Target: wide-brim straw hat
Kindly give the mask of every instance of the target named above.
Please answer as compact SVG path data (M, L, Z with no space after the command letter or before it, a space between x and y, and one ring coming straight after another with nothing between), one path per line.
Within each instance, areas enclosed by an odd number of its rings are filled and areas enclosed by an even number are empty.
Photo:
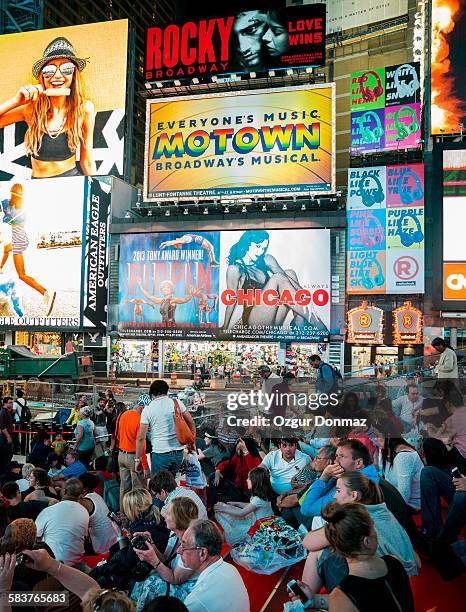
M61 58L67 58L77 66L78 70L82 71L85 67L87 63L87 59L77 57L73 46L65 37L58 37L51 42L45 49L42 58L34 63L32 70L34 77L38 79L41 71L44 66L48 64L51 60Z

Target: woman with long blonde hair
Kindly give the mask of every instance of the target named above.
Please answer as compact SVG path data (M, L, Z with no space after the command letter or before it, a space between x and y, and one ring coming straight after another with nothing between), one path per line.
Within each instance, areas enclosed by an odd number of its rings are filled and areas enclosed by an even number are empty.
M63 176L92 175L97 173L93 157L93 134L95 122L95 111L93 103L84 97L82 72L88 60L77 57L71 44L65 37L58 37L47 46L42 57L33 65L32 72L38 83L20 87L15 96L0 105L0 128L22 121L26 122L28 128L25 137L25 145L27 153L31 158L32 170L32 178L42 178ZM79 167L76 158L79 150Z

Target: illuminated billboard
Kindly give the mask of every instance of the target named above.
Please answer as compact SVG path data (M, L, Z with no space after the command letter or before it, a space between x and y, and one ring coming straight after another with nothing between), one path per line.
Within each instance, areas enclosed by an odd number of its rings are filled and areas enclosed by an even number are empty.
M79 177L0 183L1 216L0 231L1 260L0 279L0 328L69 329L85 327L106 327L108 258L107 246L111 193L111 186L106 179Z
M408 294L424 292L424 171L423 164L413 164L394 166L378 166L359 168L349 168L348 173L347 229L348 235L347 272L347 293L352 294Z
M2 84L2 96L0 105L0 181L63 176L123 174L125 121L128 20L119 20L75 26L2 35L2 61L0 67L0 80Z
M173 79L196 78L215 75L297 67L325 65L325 5L321 3L313 6L298 6L279 9L266 9L246 10L230 15L150 27L146 33L145 76L146 81Z
M431 134L452 134L462 133L466 124L466 83L464 77L465 64L464 43L466 36L466 14L464 3L460 0L432 0L431 59Z
M466 242L464 238L464 228L466 221L466 149L452 149L443 151L443 280L443 300L458 301L466 300Z
M144 337L148 338L297 341L319 342L328 339L330 326L330 230L269 230L153 233L147 234L127 234L121 236L119 278L119 333L124 337Z
M420 147L421 136L421 119L419 63L408 63L379 69L361 71L351 74L350 80L351 134L350 153L355 154L368 153L387 150L394 150Z
M334 131L334 84L320 85L220 94L147 101L145 179L145 201L169 198L209 198L221 196L240 197L247 195L276 194L327 194L335 191Z

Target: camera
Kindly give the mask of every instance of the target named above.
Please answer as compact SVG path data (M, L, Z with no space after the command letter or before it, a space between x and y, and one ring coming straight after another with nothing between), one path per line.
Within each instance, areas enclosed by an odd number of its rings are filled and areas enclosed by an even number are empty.
M462 476L460 472L458 467L454 467L451 471L451 474L452 478L461 478Z
M141 536L136 536L132 541L132 545L134 549L141 550L148 550L149 548L147 544L148 538L144 536L140 535Z

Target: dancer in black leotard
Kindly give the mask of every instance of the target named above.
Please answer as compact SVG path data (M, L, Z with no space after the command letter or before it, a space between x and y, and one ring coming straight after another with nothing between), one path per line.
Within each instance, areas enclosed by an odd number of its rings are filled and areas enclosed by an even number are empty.
M193 299L193 295L191 293L183 298L174 297L175 290L175 286L173 282L169 280L165 280L160 283L160 291L163 297L159 298L151 295L142 287L140 278L137 283L143 295L156 304L160 304L160 314L162 319L162 323L173 325L176 325L175 314L177 305L186 303Z
M264 230L245 231L237 243L232 246L228 258L228 267L226 277L227 288L237 293L238 289L259 289L263 291L271 288L281 294L286 289L294 293L301 288L298 278L294 270L284 270L277 261L274 256L267 252L269 244L269 233ZM291 311L290 326L300 328L310 323L325 328L324 324L313 312L311 316L308 308L298 305L283 304L274 306L259 304L251 306L244 306L240 318L234 315L238 305L226 306L223 330L231 330L240 320L243 325L252 326L283 326Z

